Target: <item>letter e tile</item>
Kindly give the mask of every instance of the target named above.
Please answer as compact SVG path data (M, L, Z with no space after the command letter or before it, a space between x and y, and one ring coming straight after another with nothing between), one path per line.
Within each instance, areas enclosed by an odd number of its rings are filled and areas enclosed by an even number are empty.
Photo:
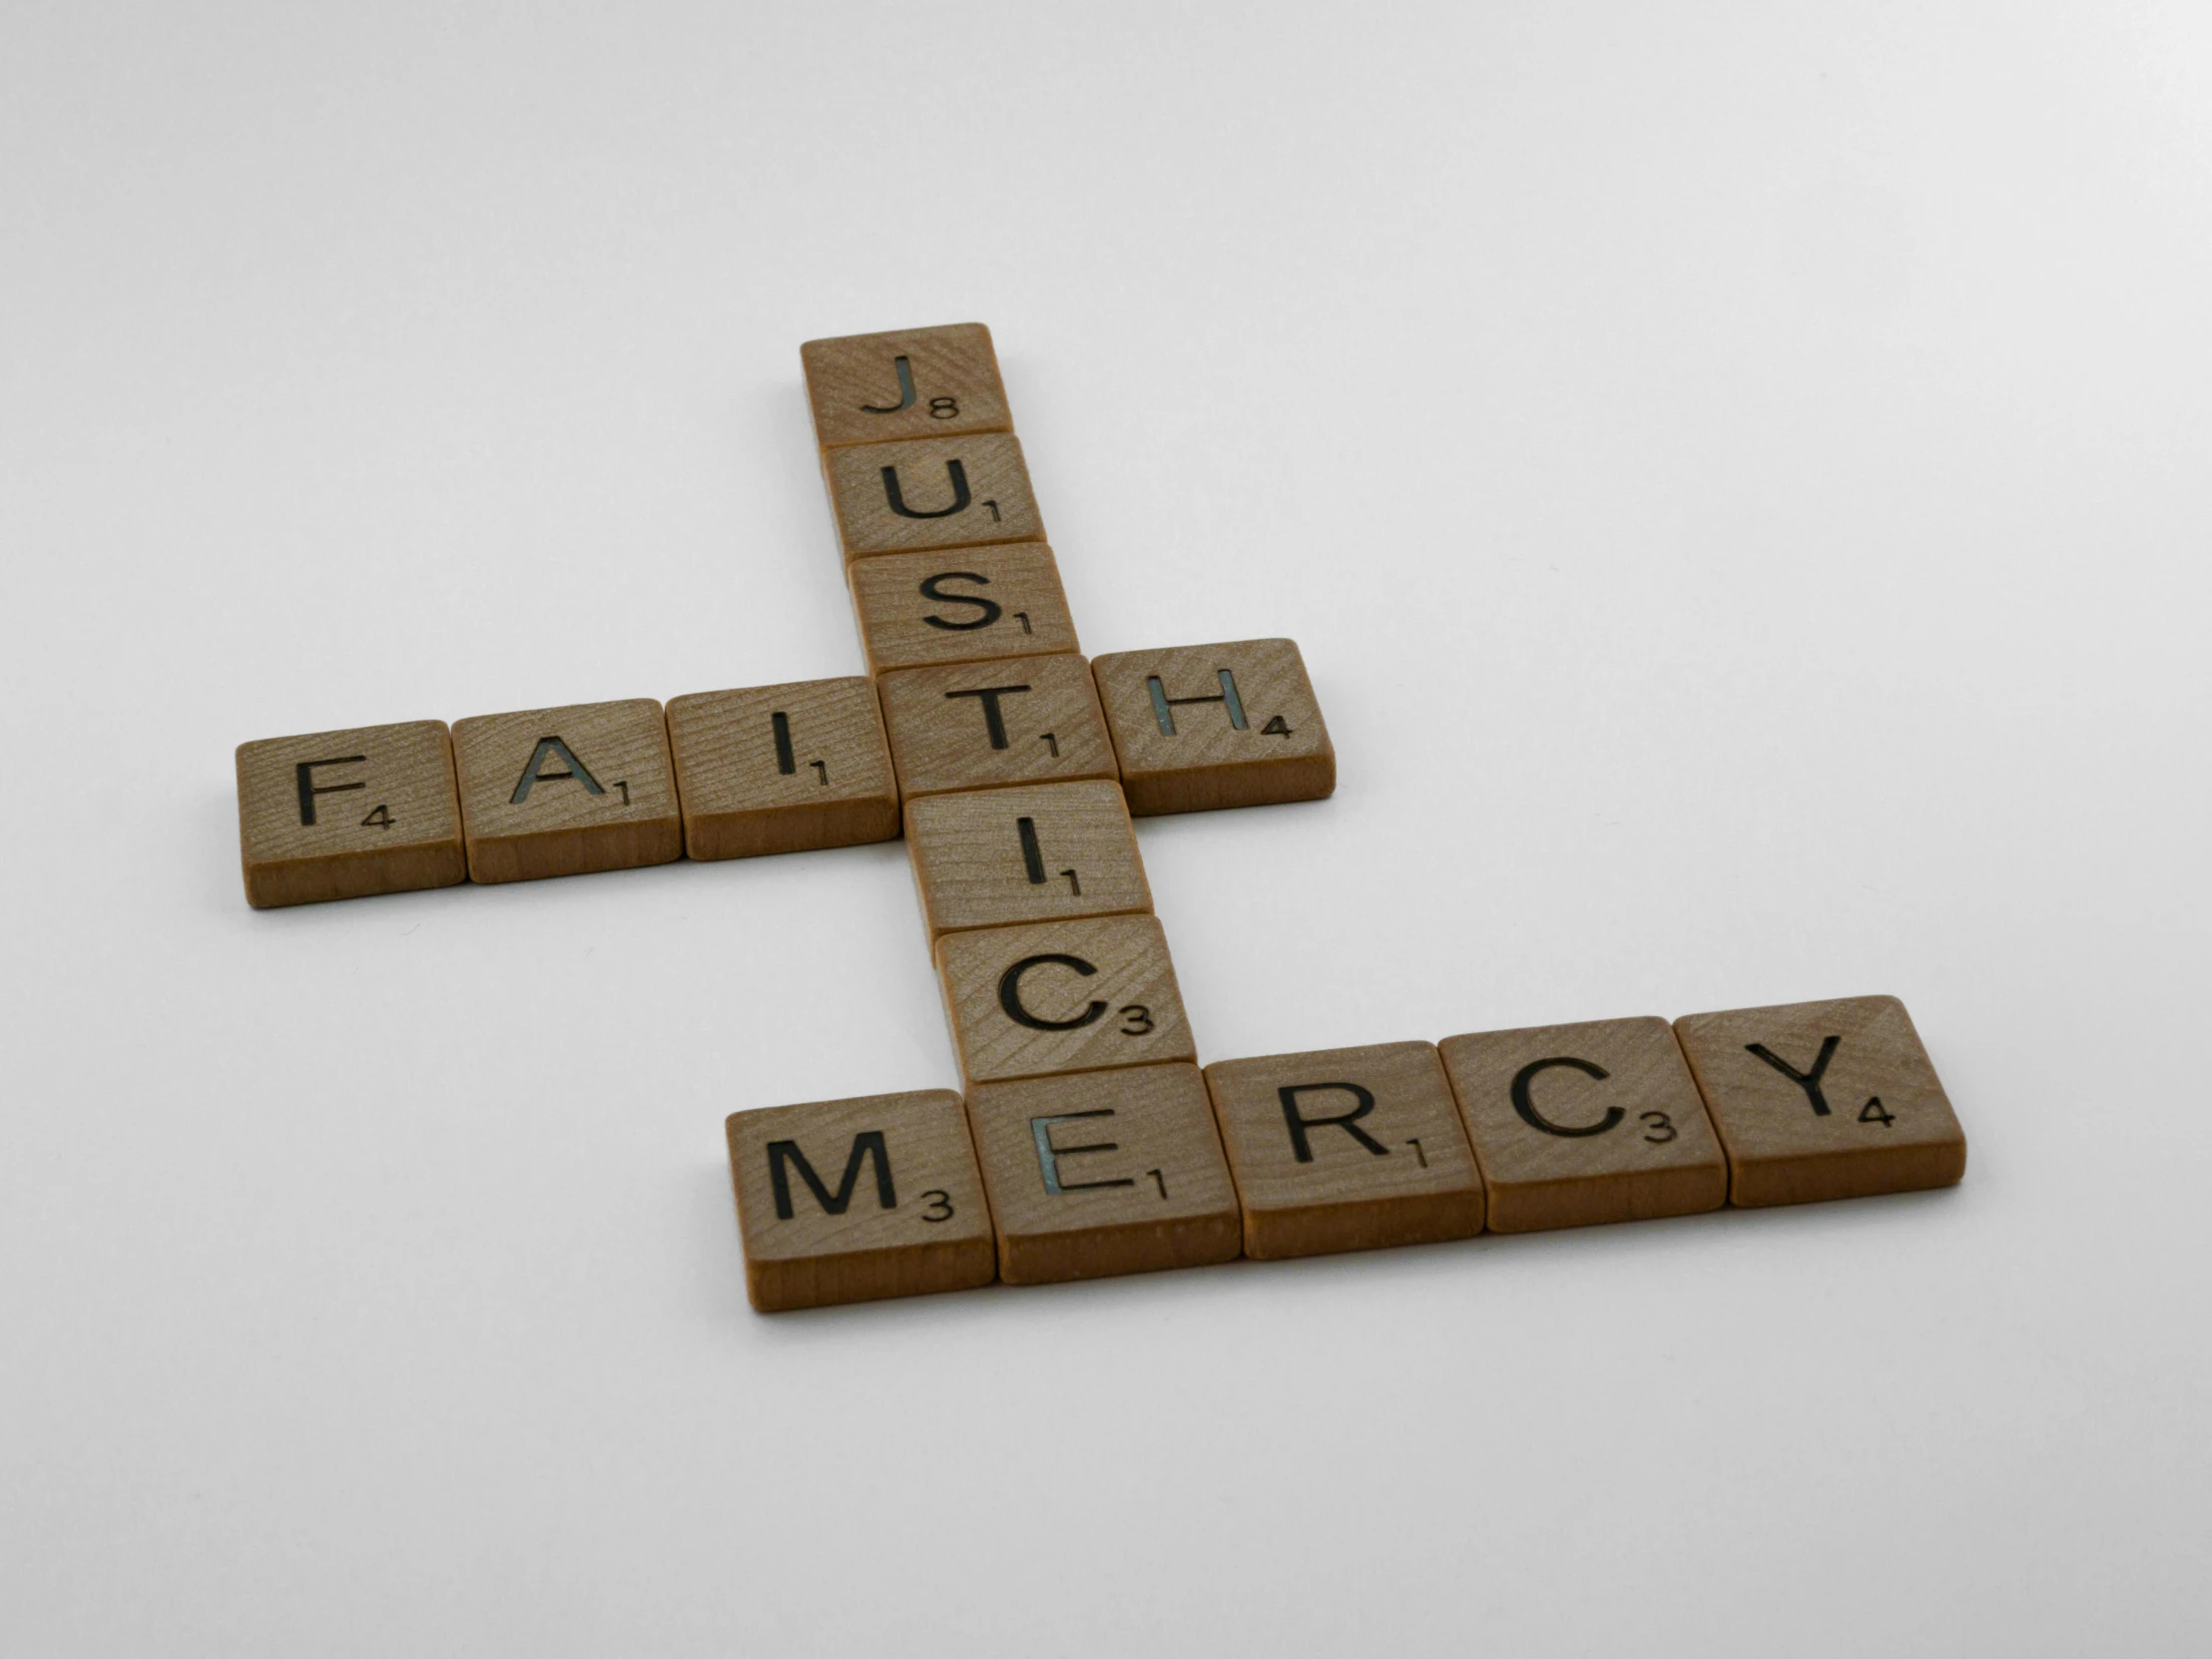
M1246 1255L1258 1259L1286 1258L1471 1237L1484 1226L1484 1191L1434 1045L1403 1042L1215 1063L1204 1070L1242 1207Z
M1325 798L1334 792L1337 763L1299 648L1286 638L1113 654L1099 657L1092 666L1132 814L1150 816Z
M448 730L443 721L422 721L248 742L236 754L243 872L249 904L263 908L456 884L467 877Z
M661 704L638 699L468 718L454 724L452 739L472 880L482 883L576 874L674 861L683 854L680 815Z
M900 827L898 798L873 683L858 677L679 696L667 707L667 722L683 816L686 849L693 859L716 859L830 847L897 838Z
M1963 1132L1904 1004L1890 995L1696 1014L1676 1020L1674 1027L1727 1153L1731 1172L1730 1203L1745 1207L1811 1202L1951 1185L1962 1179L1967 1154Z
M1506 1234L1712 1211L1726 1203L1727 1165L1670 1026L1659 1018L1628 1018L1452 1036L1438 1046L1488 1190L1490 1231Z
M1236 1197L1199 1071L1193 1064L1169 1063L971 1088L967 1105L997 1233L1001 1278L1011 1285L1092 1278L1227 1261L1239 1254L1240 1230Z
M746 1261L749 1297L757 1311L770 1312L970 1288L991 1282L996 1268L992 1230L960 1098L943 1090L862 1097L739 1112L726 1121Z

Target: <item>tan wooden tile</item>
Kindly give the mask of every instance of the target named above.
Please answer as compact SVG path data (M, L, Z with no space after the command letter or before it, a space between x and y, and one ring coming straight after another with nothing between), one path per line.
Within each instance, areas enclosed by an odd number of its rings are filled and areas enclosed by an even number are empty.
M250 905L263 908L456 884L467 877L448 730L442 721L422 721L248 742L236 754L243 876Z
M497 882L593 872L673 861L683 854L680 815L661 704L639 699L474 717L454 723L452 738L471 877L478 882Z
M1079 651L1080 646L1051 550L1040 542L866 558L848 565L855 611L870 672L879 674L893 669Z
M1110 654L1095 659L1093 669L1132 814L1146 816L1327 798L1335 791L1336 759L1298 647L1286 638Z
M924 797L907 804L906 832L926 923L932 937L948 930L1151 910L1152 902L1130 820L1117 785L1101 781L1042 785Z
M1247 1257L1279 1259L1472 1237L1484 1228L1484 1190L1433 1044L1404 1042L1216 1062L1204 1071L1240 1200Z
M826 450L822 462L845 558L1003 542L1038 542L1046 539L1018 440L1010 434L976 434L965 437L934 437L893 444L871 444Z
M1895 996L1873 996L1690 1015L1677 1020L1674 1027L1727 1153L1731 1172L1730 1202L1745 1207L1820 1201L1949 1185L1962 1179L1967 1154L1963 1133L1907 1010Z
M1670 1027L1659 1018L1629 1018L1459 1035L1443 1040L1440 1051L1488 1190L1490 1231L1512 1233L1694 1213L1721 1208L1729 1190L1727 1164Z
M726 1127L746 1258L749 1297L757 1311L770 1312L968 1288L989 1283L996 1272L993 1234L960 1097L940 1089L745 1111L729 1116Z
M967 1106L997 1234L1001 1278L1008 1284L1037 1284L1208 1264L1234 1259L1241 1248L1237 1200L1198 1069L1192 1065L1171 1063L971 1088Z
M935 955L957 1052L969 1084L1196 1058L1162 927L1150 914L1088 918L945 933L936 940Z
M909 800L922 795L1032 783L1117 778L1114 757L1086 664L1078 655L1059 655L900 671L882 676L877 686L902 796Z
M900 830L899 803L873 683L856 677L679 696L668 703L667 720L688 854L695 859L719 859L896 839Z
M963 323L807 341L801 349L819 443L824 447L1013 429L989 330L981 323Z

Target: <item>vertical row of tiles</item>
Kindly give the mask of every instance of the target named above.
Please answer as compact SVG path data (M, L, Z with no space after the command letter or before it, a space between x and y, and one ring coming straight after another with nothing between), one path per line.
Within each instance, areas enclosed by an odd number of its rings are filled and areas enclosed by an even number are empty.
M1029 480L987 328L965 324L808 342L802 349L824 470L868 667L876 678L923 914L966 1087L966 1116L995 1222L999 1276L1021 1283L1228 1259L1241 1246L1234 1192L1120 785L1120 765ZM917 1239L953 1223L914 1211Z

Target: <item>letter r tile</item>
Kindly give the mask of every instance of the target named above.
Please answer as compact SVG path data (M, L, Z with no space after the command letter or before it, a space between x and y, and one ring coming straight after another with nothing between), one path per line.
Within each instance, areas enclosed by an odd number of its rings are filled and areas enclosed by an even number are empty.
M956 438L932 437L892 444L872 444L827 450L823 459L825 475L845 558L995 543L1045 541L1044 527L1031 490L1019 440L1009 433L985 433Z
M449 733L443 721L421 721L248 742L236 754L243 875L250 904L264 908L455 884L467 878Z
M1727 1200L1726 1162L1670 1026L1659 1018L1628 1018L1452 1036L1438 1046L1489 1194L1490 1231L1503 1234L1714 1211Z
M993 1234L960 1097L939 1089L744 1111L728 1117L726 1129L746 1260L749 1297L757 1311L770 1312L968 1288L989 1283L996 1272Z
M1403 1042L1214 1063L1204 1071L1242 1205L1246 1254L1256 1259L1285 1258L1471 1237L1484 1229L1484 1188L1433 1044Z
M1235 1193L1198 1069L1187 1063L1145 1066L972 1087L967 1104L998 1239L1001 1277L1009 1284L1037 1284L1222 1262L1239 1254L1240 1226Z
M1162 927L1151 915L1119 915L950 932L937 939L935 954L956 1049L969 1084L1196 1058Z
M1951 1185L1961 1180L1967 1156L1963 1132L1907 1010L1895 996L1874 996L1686 1015L1674 1027L1728 1156L1731 1204L1748 1207L1819 1201Z

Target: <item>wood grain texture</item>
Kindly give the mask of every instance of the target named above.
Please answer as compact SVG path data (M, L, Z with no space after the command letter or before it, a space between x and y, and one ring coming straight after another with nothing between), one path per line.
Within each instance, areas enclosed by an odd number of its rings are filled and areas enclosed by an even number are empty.
M745 1253L749 1297L757 1311L772 1312L969 1288L989 1283L996 1273L993 1233L960 1097L940 1090L861 1097L741 1112L728 1117L726 1130Z
M1046 538L1018 440L1010 434L976 434L965 437L934 437L901 443L860 445L824 451L823 464L832 512L846 560L881 554L1009 542L1043 542Z
M1246 1256L1279 1259L1472 1237L1484 1230L1484 1189L1433 1044L1401 1042L1217 1062L1204 1072L1241 1205Z
M1965 1172L1966 1145L1962 1130L1904 1004L1893 996L1869 996L1685 1016L1674 1027L1728 1157L1731 1173L1730 1202L1743 1207L1823 1201L1955 1184Z
M1001 1277L1007 1284L1038 1284L1201 1265L1234 1259L1241 1248L1238 1204L1200 1075L1195 1065L1173 1063L971 1088L967 1106L997 1236Z
M806 341L801 350L818 442L824 447L1013 429L990 331L981 323L962 323Z
M864 678L856 677L679 696L667 705L667 722L688 853L693 859L717 859L831 847L896 838L900 831L899 801L874 687Z
M637 699L473 717L454 723L452 741L472 880L498 883L670 862L683 854L680 815L661 704Z
M1150 914L1091 918L945 933L936 941L935 956L956 1049L969 1084L1196 1058L1162 927Z
M1714 1211L1727 1202L1728 1166L1671 1029L1662 1018L1628 1018L1460 1035L1445 1039L1439 1049L1488 1190L1490 1231L1504 1234Z
M1301 654L1291 639L1265 639L1114 654L1097 658L1092 666L1130 809L1138 817L1325 798L1335 792L1336 760Z
M248 742L236 750L242 869L249 904L264 908L457 884L467 875L448 729L443 721L419 721Z
M1021 656L1079 652L1080 647L1052 551L1042 543L1015 544L860 559L847 566L858 626L870 672Z
M908 800L930 794L1036 783L1117 778L1115 759L1087 666L1079 656L1059 655L900 671L882 676L878 683L886 729L902 796Z
M1075 782L922 797L906 806L906 833L926 925L932 938L950 930L1120 913L1151 912L1152 900L1130 820L1118 787L1108 782Z

